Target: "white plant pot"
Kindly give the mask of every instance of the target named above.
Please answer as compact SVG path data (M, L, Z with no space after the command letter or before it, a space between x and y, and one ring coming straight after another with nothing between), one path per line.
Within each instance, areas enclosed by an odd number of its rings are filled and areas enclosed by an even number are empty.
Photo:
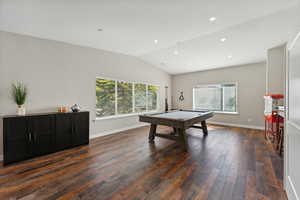
M21 116L26 114L26 110L24 105L18 105L17 110L17 115L20 115Z

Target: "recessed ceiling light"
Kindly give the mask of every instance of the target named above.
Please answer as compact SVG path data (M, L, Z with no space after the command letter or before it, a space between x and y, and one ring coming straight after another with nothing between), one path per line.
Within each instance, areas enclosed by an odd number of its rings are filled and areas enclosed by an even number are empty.
M209 21L213 22L216 21L216 17L211 17L210 16Z
M219 39L221 40L219 41L224 42L228 39L224 37L224 38Z
M228 55L228 59L231 59L233 56L232 55Z
M100 28L96 30L99 31L100 31L100 32L104 30Z
M158 42L158 40L154 40L154 43L157 44Z
M178 55L179 54L178 50L175 50L174 53L174 55Z

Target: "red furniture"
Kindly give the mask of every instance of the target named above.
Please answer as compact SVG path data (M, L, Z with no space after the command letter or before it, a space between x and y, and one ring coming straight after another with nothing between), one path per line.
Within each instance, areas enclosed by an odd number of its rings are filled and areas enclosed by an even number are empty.
M279 133L280 127L282 127L284 122L284 118L279 115L277 111L273 111L271 115L265 115L264 120L265 118L265 138L268 139L272 139L275 140Z
M280 154L282 153L283 143L283 139L284 121L284 117L279 114L280 110L279 111L278 106L283 103L282 102L280 103L284 97L282 94L269 94L264 96L265 100L265 118L264 116L265 124L265 138L272 141L274 144L276 141L276 149L279 150Z

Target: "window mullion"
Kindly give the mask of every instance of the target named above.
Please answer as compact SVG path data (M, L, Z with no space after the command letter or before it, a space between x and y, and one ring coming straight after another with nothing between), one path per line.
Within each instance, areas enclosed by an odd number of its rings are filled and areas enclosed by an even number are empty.
M117 83L119 82L115 81L115 115L118 115L118 95L117 88L118 90Z
M160 93L159 86L157 89L157 93L156 106L156 110L159 110L160 106L159 97Z
M194 89L193 87L193 109L197 109L196 106L196 92L197 92L195 87Z
M135 110L135 83L132 83L132 111L134 114Z
M237 90L237 86L235 83L235 112L237 112L238 98L237 93L238 91Z
M222 85L221 87L221 111L224 111L224 95L225 97L224 93L224 89Z
M148 112L148 85L146 83L146 112Z

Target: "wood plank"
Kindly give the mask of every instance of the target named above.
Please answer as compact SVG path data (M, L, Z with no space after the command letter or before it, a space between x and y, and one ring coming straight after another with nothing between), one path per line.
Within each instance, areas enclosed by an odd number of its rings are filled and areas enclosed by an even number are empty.
M155 144L149 144L147 139L149 127L143 127L120 133L93 139L88 146L84 146L37 158L9 166L0 168L0 199L40 199L85 199L169 199L214 199L226 200L243 199L250 200L255 199L286 200L286 195L282 188L282 169L283 163L282 158L278 156L268 143L264 141L263 132L255 130L217 126L209 126L210 137L203 137L197 129L188 129L186 133L189 152L184 152L174 141L157 138ZM162 133L171 132L171 128L159 126L158 131Z

